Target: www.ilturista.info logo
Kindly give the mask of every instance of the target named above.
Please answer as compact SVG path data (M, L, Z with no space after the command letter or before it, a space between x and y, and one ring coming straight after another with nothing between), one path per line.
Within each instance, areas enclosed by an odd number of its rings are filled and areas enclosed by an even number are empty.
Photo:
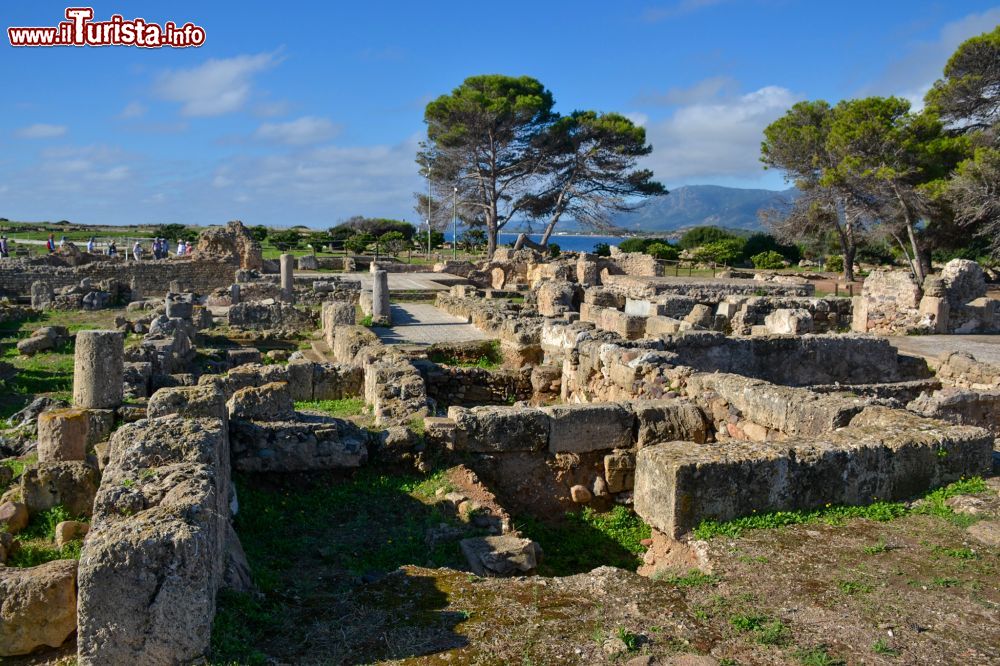
M205 29L189 22L180 27L170 20L161 26L141 18L126 20L120 15L112 15L109 21L92 21L95 12L89 7L70 7L65 10L66 21L61 21L56 27L11 27L7 29L11 47L92 46L135 46L145 48L171 47L175 48L198 47L205 43L206 36Z

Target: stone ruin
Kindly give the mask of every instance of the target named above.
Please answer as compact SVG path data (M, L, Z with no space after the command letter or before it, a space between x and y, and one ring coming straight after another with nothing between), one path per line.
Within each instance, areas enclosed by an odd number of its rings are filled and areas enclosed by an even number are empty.
M548 262L530 251L502 252L490 263L444 266L469 280L437 295L436 307L474 325L488 340L421 347L387 344L358 320L358 310L374 324L392 325L387 272L376 265L371 293L348 279L297 279L287 259L277 277L242 263L249 246L212 240L204 250L240 256L236 282L209 290L204 298L187 289L132 303L143 317L122 321L119 330L76 333L73 405L36 407L38 459L0 500L0 520L14 533L36 513L60 504L91 520L57 529L66 540L83 537L81 557L26 569L0 568L0 590L21 601L5 611L0 643L7 656L58 645L76 631L79 663L177 663L200 659L208 648L219 589L252 590L248 566L231 520L239 505L231 479L233 470L266 474L398 465L429 471L432 461L450 461L466 489L439 498L458 513L473 512L487 536L452 535L476 576L531 575L546 554L513 526L512 512L545 515L580 507L630 506L653 530L653 541L667 549L696 549L690 532L705 520L722 521L757 513L906 499L964 477L991 474L1000 417L1000 369L955 353L929 363L898 353L888 341L859 330L893 331L898 326L985 326L991 308L971 269L952 263L938 283L913 290L896 276L877 275L857 298L817 298L809 282L672 277L643 257L570 255ZM363 399L373 426L295 409L296 401ZM253 343L314 330L310 349L266 357ZM202 338L217 320L247 338L246 346L214 351ZM649 549L642 572L649 575L676 565ZM39 329L37 350L69 337L66 331ZM482 368L461 363L491 358ZM125 332L143 336L125 345ZM13 544L0 538L0 556Z

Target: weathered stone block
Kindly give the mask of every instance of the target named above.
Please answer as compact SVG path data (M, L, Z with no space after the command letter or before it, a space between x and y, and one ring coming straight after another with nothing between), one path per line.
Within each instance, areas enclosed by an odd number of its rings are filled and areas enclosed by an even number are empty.
M449 408L448 417L454 421L457 429L455 439L456 449L477 452L536 451L544 450L548 444L549 434L549 417L543 410L531 408L482 406L470 408L455 407Z
M289 420L294 418L294 406L287 382L272 382L258 387L248 387L236 391L227 403L230 418L252 421L266 421Z
M694 404L687 400L635 401L631 406L635 414L637 423L636 442L638 447L644 447L661 442L681 440L703 443L708 439L708 423L702 411Z
M225 396L219 388L213 385L201 385L192 387L181 387L161 389L152 395L147 406L147 415L149 419L175 414L187 418L213 418L223 420L227 419L227 410Z
M554 453L576 453L632 447L633 413L621 405L613 403L604 404L582 404L553 406L541 409L550 417L549 452Z
M97 470L82 462L41 462L26 469L20 480L23 501L31 513L35 513L46 510L58 505L63 505L72 516L90 516L93 510L93 505L99 482Z
M635 455L629 451L619 450L605 456L604 461L605 478L608 492L617 493L632 489L634 485Z
M83 461L86 457L88 440L89 418L85 410L71 408L50 410L38 415L38 461L43 462L68 461Z
M0 566L0 621L0 657L28 654L40 647L59 647L76 630L77 596L76 590L77 564L76 560L56 560L35 567L23 568Z

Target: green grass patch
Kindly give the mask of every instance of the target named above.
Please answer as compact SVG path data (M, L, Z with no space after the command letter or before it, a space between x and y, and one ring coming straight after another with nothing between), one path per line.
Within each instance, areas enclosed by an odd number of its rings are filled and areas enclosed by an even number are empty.
M40 565L51 561L65 559L80 559L82 541L74 540L60 549L53 545L41 544L33 542L20 543L12 556L8 559L7 566L26 568Z
M859 581L849 580L841 580L837 582L838 589L843 593L847 595L866 594L871 592L874 590L873 586Z
M432 349L428 355L428 359L435 363L455 367L473 367L488 370L496 369L502 365L503 359L500 349L500 344L498 340L492 340L483 353L475 357L468 357L458 356L445 350L436 350Z
M888 656L899 656L900 652L889 644L887 640L883 639L879 639L873 643L872 650L877 654Z
M691 532L696 539L706 540L719 536L734 538L748 530L771 529L794 525L821 523L839 525L850 519L862 518L879 522L886 522L909 514L935 515L961 526L966 526L976 521L976 517L955 513L944 501L957 495L983 493L987 487L983 478L975 477L958 481L930 492L923 497L921 502L910 508L905 502L878 501L865 506L830 506L810 511L779 511L754 514L727 521L704 520Z
M362 415L367 413L367 407L365 401L361 398L342 398L344 399L313 401L299 401L294 403L295 410L303 410L320 411L337 418L345 418Z
M809 648L803 648L796 651L794 655L798 663L804 666L844 666L846 662L829 654L827 646L822 645Z
M651 536L651 529L634 512L622 506L616 506L609 512L599 513L588 507L579 512L567 512L562 519L553 523L543 522L531 517L520 517L515 521L519 529L528 537L536 541L541 545L544 555L538 571L544 575L567 575L589 571L599 566L606 565L635 570L641 563L641 555L645 549L640 542Z
M265 664L257 647L269 641L293 642L304 638L298 634L306 623L298 614L322 611L298 605L302 598L340 598L364 576L381 575L407 564L435 567L460 567L464 561L456 539L429 545L426 539L429 530L438 529L442 523L458 525L437 507L424 501L448 483L442 472L428 477L403 474L381 474L367 467L349 478L333 473L269 476L265 477L239 473L234 476L241 508L234 522L247 556L254 580L263 595L221 594L212 636L212 663Z
M668 574L664 572L659 572L653 576L654 580L659 581L679 587L685 588L698 587L716 584L719 580L718 576L704 573L696 569L693 569L686 574L680 576L675 574Z
M730 625L740 634L751 634L756 642L766 645L780 645L786 643L788 636L788 629L781 620L772 618L763 614L756 613L735 616L730 619Z

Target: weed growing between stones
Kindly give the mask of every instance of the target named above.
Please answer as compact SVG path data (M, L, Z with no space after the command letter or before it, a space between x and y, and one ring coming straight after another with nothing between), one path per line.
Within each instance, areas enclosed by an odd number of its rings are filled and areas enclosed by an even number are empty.
M947 499L959 495L983 493L986 489L985 481L978 477L960 480L932 491L913 503L877 501L871 504L862 506L829 506L813 511L779 511L756 514L727 521L704 520L692 533L696 539L707 540L718 536L737 537L747 530L770 529L793 525L823 522L832 525L838 525L849 519L862 518L879 522L884 522L910 514L939 516L959 526L967 526L977 521L974 516L957 513L945 503Z
M302 411L306 410L322 412L337 418L346 418L354 416L359 416L367 413L367 407L363 398L344 398L343 399L312 401L299 401L294 403L294 406L297 411Z
M794 656L802 666L844 666L845 662L830 655L826 646L820 645L812 648L804 648L797 651Z
M61 559L79 559L82 541L78 539L70 542L59 548L54 546L55 529L59 523L68 520L86 520L72 517L63 506L59 505L37 513L32 518L28 526L14 537L17 547L7 562L7 566L20 567L32 567L51 561Z

